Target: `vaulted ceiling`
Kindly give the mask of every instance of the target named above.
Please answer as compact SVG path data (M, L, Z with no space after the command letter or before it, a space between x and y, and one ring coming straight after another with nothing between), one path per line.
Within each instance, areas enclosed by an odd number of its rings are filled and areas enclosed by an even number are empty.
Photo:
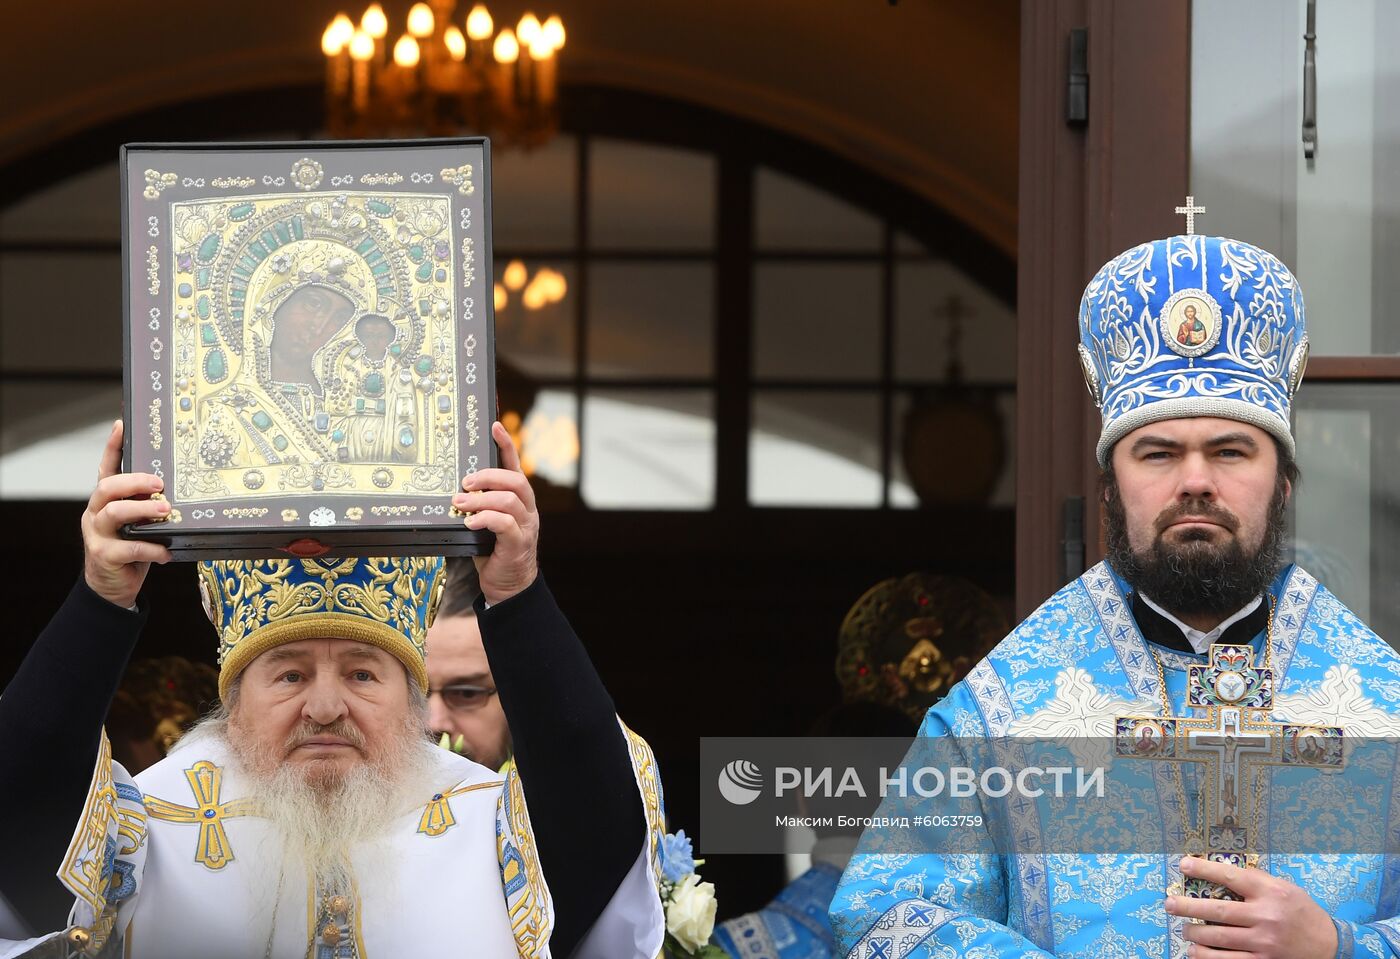
M570 32L561 67L561 81L637 89L727 112L815 142L925 196L1014 256L1016 231L1018 0L761 0L710 0L704 3L631 0L553 0L537 13L560 12ZM85 129L147 111L232 93L282 90L318 83L325 68L319 50L319 33L338 9L333 0L240 0L236 3L110 2L106 0L71 0L61 6L36 2L6 5L8 46L0 71L8 105L0 116L0 166L41 153ZM520 0L488 4L495 16L513 21L527 8ZM407 0L384 3L394 28L403 23ZM8 183L9 199L26 192L22 183Z

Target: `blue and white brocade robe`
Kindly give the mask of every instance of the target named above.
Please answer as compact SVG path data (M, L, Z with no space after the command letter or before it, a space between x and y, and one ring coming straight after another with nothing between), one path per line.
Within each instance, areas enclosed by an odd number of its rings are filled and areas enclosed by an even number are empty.
M841 873L836 866L818 862L783 889L776 898L761 910L726 921L715 928L711 942L736 959L828 959L836 953L828 918L828 910Z
M1037 854L927 852L932 842L911 850L869 831L843 876L830 910L840 953L856 959L1056 956L1089 959L1179 959L1187 954L1181 918L1168 916L1162 907L1169 888L1180 889L1179 855L1058 853L1048 841ZM1131 616L1127 586L1102 563L1048 599L928 712L920 730L921 737L1083 737L1111 743L1115 716L1162 714L1154 651L1161 659L1174 715L1183 715L1188 666L1207 659L1147 643ZM1304 570L1292 565L1275 582L1272 663L1276 685L1272 720L1343 726L1347 741L1400 736L1400 656ZM1374 854L1264 854L1259 867L1301 886L1335 920L1341 957L1400 957L1400 855L1383 855L1379 850L1400 851L1400 805L1388 787L1376 790ZM1056 824L1046 821L1044 804L1007 802L1002 809L1016 835L1053 833ZM1395 780L1394 749L1387 750L1392 765L1378 774L1378 781ZM1271 809L1270 830L1288 829L1287 819ZM1264 662L1264 632L1253 638L1256 662ZM1343 780L1315 772L1321 790ZM1154 820L1164 830L1181 818L1173 813ZM1141 763L1161 769L1175 764Z

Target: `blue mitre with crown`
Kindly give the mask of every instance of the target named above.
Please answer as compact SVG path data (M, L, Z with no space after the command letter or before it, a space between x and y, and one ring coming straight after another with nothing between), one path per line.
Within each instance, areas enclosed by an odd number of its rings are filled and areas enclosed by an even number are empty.
M202 561L197 566L203 608L219 634L219 691L221 699L244 669L263 652L286 643L319 638L347 639L375 645L398 658L411 678L426 692L425 639L445 587L444 560L440 557L353 557L345 558L226 560Z
M1290 424L1291 400L1302 378L1308 355L1302 293L1296 278L1274 255L1243 241L1190 233L1195 213L1204 212L1189 199L1177 213L1188 213L1188 234L1145 243L1125 251L1103 266L1085 288L1079 309L1080 359L1086 383L1102 416L1102 432L1096 449L1099 465L1107 467L1115 442L1138 428L1160 420L1202 416L1227 418L1252 424L1274 435L1291 456L1296 452Z

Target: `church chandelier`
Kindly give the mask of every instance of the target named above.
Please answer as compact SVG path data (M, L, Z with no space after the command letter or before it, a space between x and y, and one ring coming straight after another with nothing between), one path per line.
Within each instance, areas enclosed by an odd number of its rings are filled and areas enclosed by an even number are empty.
M545 143L558 129L557 63L567 33L558 14L542 20L527 11L514 27L497 28L495 19L483 3L474 4L459 27L454 0L415 3L408 12L405 32L391 43L388 17L379 3L370 5L356 24L342 11L324 29L321 44L326 61L326 122L329 133L338 138L441 136L469 133L490 135L496 145L533 147Z

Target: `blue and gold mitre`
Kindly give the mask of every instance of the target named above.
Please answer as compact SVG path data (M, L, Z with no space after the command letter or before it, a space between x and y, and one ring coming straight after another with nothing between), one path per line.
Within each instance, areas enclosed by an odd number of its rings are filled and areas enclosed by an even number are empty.
M286 643L315 638L347 639L372 644L396 656L425 693L429 685L425 665L425 635L432 622L445 584L444 562L441 557L353 557L347 558L228 560L206 561L197 564L202 605L219 635L220 697L252 661L267 650Z
M1099 464L1107 467L1114 443L1129 433L1152 422L1183 417L1222 417L1252 424L1272 434L1291 455L1295 448L1290 426L1291 400L1302 378L1308 355L1301 288L1292 273L1273 255L1248 243L1221 237L1182 235L1138 245L1107 262L1085 288L1079 311L1080 359L1086 383L1102 415L1102 433L1096 449Z

